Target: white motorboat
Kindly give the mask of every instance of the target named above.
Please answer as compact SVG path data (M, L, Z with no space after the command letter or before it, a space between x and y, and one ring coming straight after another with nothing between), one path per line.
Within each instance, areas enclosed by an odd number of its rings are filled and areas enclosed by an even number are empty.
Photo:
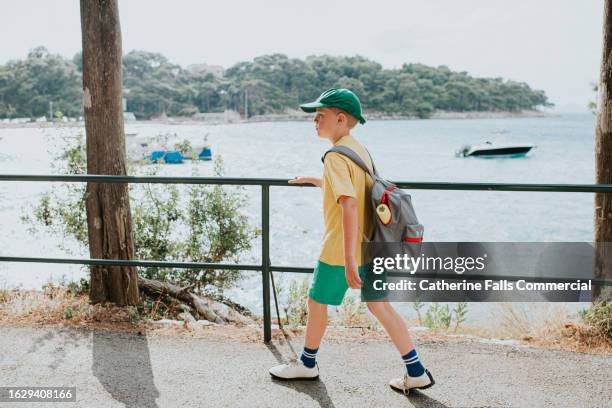
M476 146L464 145L456 152L456 156L461 157L471 157L494 158L511 158L524 157L530 150L537 146L529 144L493 143L487 140L484 144Z

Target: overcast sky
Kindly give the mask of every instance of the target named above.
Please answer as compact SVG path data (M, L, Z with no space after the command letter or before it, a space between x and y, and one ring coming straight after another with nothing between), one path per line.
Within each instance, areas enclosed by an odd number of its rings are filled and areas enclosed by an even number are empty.
M534 88L545 90L551 101L563 108L583 109L589 99L594 99L589 84L598 79L601 48L602 0L550 0L445 0L307 1L267 0L263 1L143 0L119 0L124 52L135 49L159 52L182 66L203 62L226 66L264 54L280 52L292 57L302 58L310 54L362 55L379 62L385 67L399 67L406 62L416 62L435 66L444 64L455 70L464 70L475 76L502 77L526 82ZM52 52L72 57L81 47L78 1L60 0L4 0L0 17L0 32L2 39L0 62L25 57L29 49L43 44Z

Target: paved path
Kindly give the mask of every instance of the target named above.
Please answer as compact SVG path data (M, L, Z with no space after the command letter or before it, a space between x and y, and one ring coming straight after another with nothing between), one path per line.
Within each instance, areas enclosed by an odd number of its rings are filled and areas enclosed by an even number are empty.
M386 386L389 378L401 374L403 369L391 345L380 341L323 343L318 360L322 372L320 382L280 382L272 380L267 373L267 368L291 353L287 345L239 342L215 337L202 339L183 336L156 335L149 337L131 333L93 331L76 329L0 327L0 386L77 386L77 403L32 404L22 403L0 403L2 407L50 406L59 407L317 407L478 407L486 406L550 407L609 407L612 400L612 357L481 343L472 341L423 343L419 345L420 355L438 382L435 386L422 392L415 392L407 398ZM294 348L299 349L301 341L294 341Z

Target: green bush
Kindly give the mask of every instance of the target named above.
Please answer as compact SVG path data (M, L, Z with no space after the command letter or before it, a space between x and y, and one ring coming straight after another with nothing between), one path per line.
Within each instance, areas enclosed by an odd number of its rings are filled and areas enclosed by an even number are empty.
M585 324L589 325L597 334L607 338L612 339L612 302L606 301L594 302L589 308L580 311L580 315Z
M84 278L80 278L79 282L72 281L67 284L67 288L71 293L74 296L88 294L89 292L89 280Z
M129 188L135 250L135 258L162 261L213 263L232 261L237 262L241 254L250 249L252 239L260 234L259 229L251 226L247 216L242 213L242 206L246 200L243 195L244 188L239 187L230 189L223 186L187 185L185 194L174 184L132 184ZM69 183L62 188L56 189L42 196L38 204L20 219L29 226L30 232L34 233L40 228L44 228L64 238L76 240L83 248L87 248L88 238L85 199L85 185L80 183ZM218 294L235 283L241 276L241 272L233 270L180 269L174 268L143 267L137 270L142 277L170 282L182 286L193 286L195 291ZM64 137L63 150L57 161L56 172L63 174L86 174L85 140L81 132ZM217 155L214 161L214 174L220 177L223 173L223 163L221 157ZM159 169L159 165L149 165L147 175L155 175ZM85 291L76 285L70 291ZM128 168L128 174L140 168Z

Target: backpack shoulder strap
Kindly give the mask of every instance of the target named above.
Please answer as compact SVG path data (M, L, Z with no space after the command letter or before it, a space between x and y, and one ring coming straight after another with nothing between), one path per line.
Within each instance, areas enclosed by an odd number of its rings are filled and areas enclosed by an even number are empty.
M331 152L335 152L343 155L347 157L353 161L357 165L372 177L372 179L375 179L375 175L376 173L369 169L358 154L351 149L345 146L335 146L325 152L321 159L324 163L325 156ZM374 167L373 163L372 161L373 169Z
M367 149L367 148L364 147L364 148L368 154L369 157L372 165L374 174L377 176L379 176L375 165L371 155Z

